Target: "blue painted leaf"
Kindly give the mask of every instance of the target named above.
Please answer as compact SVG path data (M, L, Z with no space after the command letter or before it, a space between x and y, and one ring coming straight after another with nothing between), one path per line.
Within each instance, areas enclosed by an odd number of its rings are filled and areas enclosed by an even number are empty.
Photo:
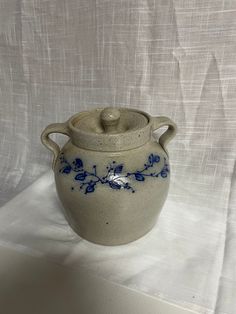
M88 185L86 189L85 194L94 192L95 188L95 187L94 183L93 185Z
M76 157L75 162L76 167L81 168L83 167L83 163L81 159L77 158Z
M85 172L80 172L82 173L78 173L75 177L75 180L82 181L84 181L86 177L87 176Z
M123 168L123 166L124 165L120 164L116 166L114 170L114 173L117 174L121 173Z
M125 185L123 187L126 189L131 189L131 185L130 187L129 183L125 183Z
M135 173L135 179L138 181L144 181L145 179L145 177L140 173Z
M62 171L64 173L69 174L70 173L72 169L70 165L66 166Z
M160 161L160 157L157 155L153 155L153 161L154 163L158 163Z
M109 184L112 189L121 189L121 185L114 181L109 181Z
M164 178L168 177L167 176L167 172L164 170L161 171L161 176Z
M153 154L150 154L148 158L150 164L151 163L152 165L153 161Z

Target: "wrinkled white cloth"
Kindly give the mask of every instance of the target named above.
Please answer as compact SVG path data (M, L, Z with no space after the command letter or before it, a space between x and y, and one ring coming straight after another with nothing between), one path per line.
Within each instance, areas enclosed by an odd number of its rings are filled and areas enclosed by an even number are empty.
M50 173L43 176L31 186L5 205L0 212L0 245L13 248L39 257L45 256L68 267L83 267L96 275L106 279L168 301L202 313L233 313L236 305L236 282L234 266L236 262L235 249L235 238L231 238L235 230L235 217L229 215L227 208L222 210L221 199L222 195L215 193L214 188L207 199L196 202L198 191L193 189L188 183L184 188L189 202L176 201L173 196L168 199L165 205L157 224L152 231L142 238L130 244L114 247L109 247L93 244L82 239L72 231L64 217L62 208L56 194L53 175ZM172 196L182 188L174 177L172 183ZM204 175L200 177L195 177L196 182L208 182L212 180L211 176ZM225 180L224 185L228 185L231 180ZM222 307L227 307L227 311L221 311Z
M198 309L202 313L236 314L236 189L235 185L236 125L236 0L136 0L119 0L115 1L99 0L46 0L42 1L20 0L0 0L0 201L3 206L0 210L0 240L2 244L41 255L47 255L67 265L76 266L83 265L103 277L189 307ZM157 226L149 235L135 243L120 248L104 248L82 241L71 231L63 217L56 197L51 175L40 177L44 172L49 171L51 156L40 143L40 135L45 126L54 122L63 122L76 112L102 106L117 106L137 108L155 115L165 115L173 119L179 127L179 133L169 146L172 168L171 187L168 199ZM28 185L29 189L12 199ZM57 142L64 142L59 136L55 136Z

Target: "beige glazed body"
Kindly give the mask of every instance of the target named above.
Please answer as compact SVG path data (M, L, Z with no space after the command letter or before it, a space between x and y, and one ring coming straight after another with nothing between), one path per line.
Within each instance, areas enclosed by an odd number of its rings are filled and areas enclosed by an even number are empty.
M53 168L55 177L57 192L65 211L65 215L72 228L82 237L92 242L105 245L116 245L128 243L147 233L155 224L162 207L167 197L170 179L170 167L166 145L176 132L176 126L171 120L165 117L151 117L147 113L131 109L125 109L105 108L77 114L64 123L58 123L48 126L42 134L42 141L54 154ZM49 134L54 132L69 135L69 140L62 149L49 138ZM160 138L158 142L153 139L153 131L163 126L168 126L167 130Z

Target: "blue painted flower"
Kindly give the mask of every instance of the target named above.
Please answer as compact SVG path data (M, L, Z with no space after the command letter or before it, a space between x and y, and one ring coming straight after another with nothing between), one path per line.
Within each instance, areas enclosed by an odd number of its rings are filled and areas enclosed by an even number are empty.
M86 176L86 172L82 172L78 173L75 177L75 180L82 181L84 181L87 175Z
M156 163L158 163L160 160L160 156L152 154L150 154L148 159L151 164Z

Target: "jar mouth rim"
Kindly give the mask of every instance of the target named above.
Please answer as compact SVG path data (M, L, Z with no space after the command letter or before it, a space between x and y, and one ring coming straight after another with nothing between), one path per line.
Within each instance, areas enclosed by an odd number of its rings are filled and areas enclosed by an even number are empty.
M127 134L131 135L139 131L144 129L149 128L152 123L152 117L147 113L143 111L136 109L131 108L119 107L117 108L121 111L126 111L135 112L141 114L147 118L147 124L144 126L134 130L128 130L124 132L116 133L98 133L86 131L74 126L74 124L79 117L85 116L89 114L93 111L101 111L105 108L103 107L99 107L101 108L97 108L90 111L84 111L74 114L68 121L68 125L72 132L80 133L84 135L95 136L113 137L113 138L117 137L122 136L125 134Z
M143 111L131 108L119 108L119 110L124 111L136 112L145 116L147 120L147 124L141 127L134 130L128 130L124 132L118 133L101 133L91 132L79 128L74 125L79 120L77 119L85 117L93 111L101 111L105 108L97 108L90 111L85 111L78 113L74 115L67 121L69 130L70 130L72 143L78 147L91 150L98 151L107 151L111 152L128 150L136 148L144 145L150 140L151 136L151 131L153 123L152 117L147 113Z

